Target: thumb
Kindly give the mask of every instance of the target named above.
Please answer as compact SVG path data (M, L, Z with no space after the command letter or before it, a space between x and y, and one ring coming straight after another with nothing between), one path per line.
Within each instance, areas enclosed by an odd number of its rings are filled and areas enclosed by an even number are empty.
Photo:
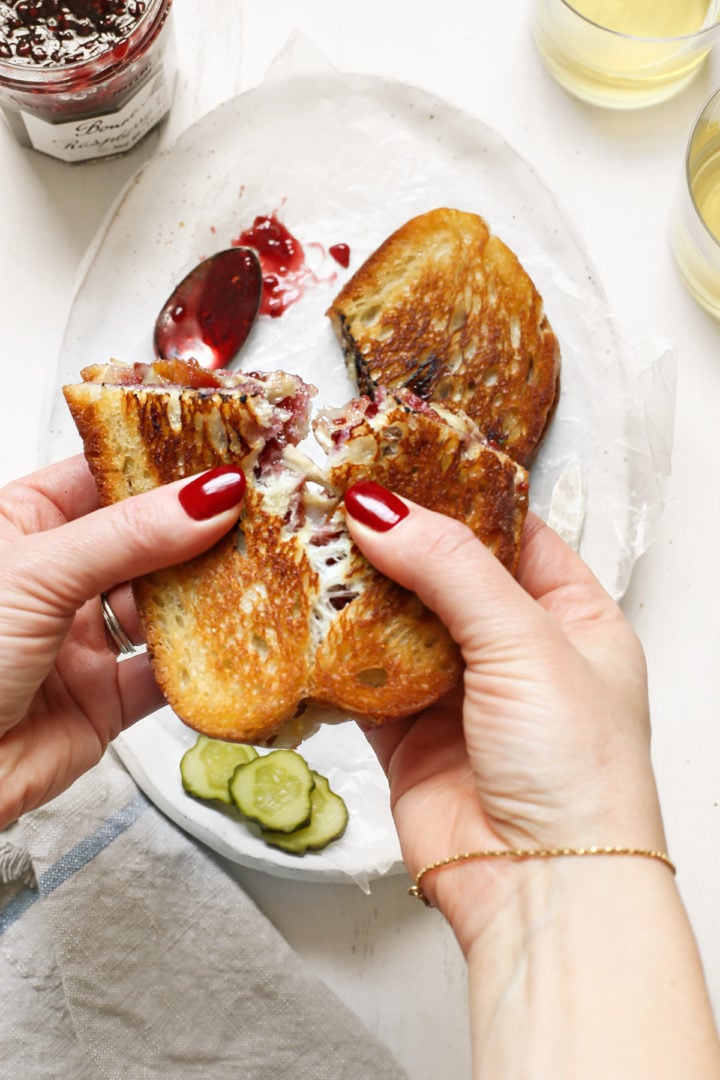
M467 526L456 520L403 499L372 481L361 481L351 486L344 496L349 531L362 552L377 569L417 595L422 602L439 616L468 659L468 652L496 644L510 633L523 639L538 632L545 621L543 613L503 566Z
M15 593L20 607L23 593L33 598L32 606L36 612L69 617L86 601L118 583L191 558L212 546L237 520L246 485L244 474L235 466L222 466L188 480L179 481L121 501L49 530L27 536L15 544L0 578Z

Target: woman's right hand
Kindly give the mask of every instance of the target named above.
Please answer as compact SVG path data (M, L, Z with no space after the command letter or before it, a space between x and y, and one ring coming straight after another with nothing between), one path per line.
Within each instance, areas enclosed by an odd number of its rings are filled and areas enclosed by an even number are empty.
M664 849L664 837L650 757L646 671L641 645L621 612L581 560L537 516L529 518L516 581L468 530L457 522L401 500L374 484L351 487L346 497L349 526L356 542L374 566L413 592L441 618L460 647L466 666L463 690L411 720L381 728L369 735L389 776L394 815L408 868L413 876L422 867L456 853L482 849L618 846ZM423 890L441 907L463 939L507 897L507 888L522 880L522 872L508 875L508 867L465 863L464 868L429 874ZM466 912L461 899L473 891L457 889L458 875L479 885L485 902ZM398 519L387 529L388 505Z
M411 720L377 729L370 735L388 775L395 821L410 874L454 854L488 849L622 847L664 852L665 842L651 764L645 662L639 643L620 611L579 558L535 516L527 524L516 581L462 524L403 501L377 485L362 483L345 493L353 538L377 568L412 591L443 620L462 651L466 666L463 690ZM477 1080L517 1077L677 1080L680 1075L720 1080L720 1045L692 931L672 874L657 858L599 856L587 858L467 859L426 874L421 888L448 919L467 958L474 1076Z

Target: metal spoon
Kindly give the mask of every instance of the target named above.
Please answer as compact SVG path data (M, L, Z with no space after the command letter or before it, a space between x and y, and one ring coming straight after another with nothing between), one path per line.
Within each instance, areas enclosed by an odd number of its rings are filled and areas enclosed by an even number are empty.
M225 367L235 357L247 338L257 315L262 294L263 282L259 258L253 249L246 247L233 247L219 252L202 261L175 288L163 306L156 320L154 334L154 350L158 359L194 359L204 368L213 370Z

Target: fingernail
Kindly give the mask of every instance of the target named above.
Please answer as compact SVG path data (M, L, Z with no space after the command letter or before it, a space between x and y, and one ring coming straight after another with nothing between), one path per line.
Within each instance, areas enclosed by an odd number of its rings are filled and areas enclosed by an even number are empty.
M393 493L375 482L367 480L357 482L345 491L345 507L353 518L375 531L386 532L407 516L409 511L406 505Z
M242 469L232 465L225 465L213 469L198 476L181 489L178 497L183 508L189 516L195 520L206 520L238 505L243 499L246 488L246 479Z

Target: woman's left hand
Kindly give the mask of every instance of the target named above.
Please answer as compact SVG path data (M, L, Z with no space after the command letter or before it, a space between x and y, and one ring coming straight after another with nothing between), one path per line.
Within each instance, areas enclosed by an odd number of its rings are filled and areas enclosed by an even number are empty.
M139 642L142 636L128 580L191 558L213 545L237 520L245 486L243 473L235 469L213 470L98 510L97 488L83 458L79 456L37 472L0 489L0 828L66 789L79 775L98 762L109 742L128 726L164 702L144 652L118 662L105 631L100 594L112 590L112 607L132 640Z

